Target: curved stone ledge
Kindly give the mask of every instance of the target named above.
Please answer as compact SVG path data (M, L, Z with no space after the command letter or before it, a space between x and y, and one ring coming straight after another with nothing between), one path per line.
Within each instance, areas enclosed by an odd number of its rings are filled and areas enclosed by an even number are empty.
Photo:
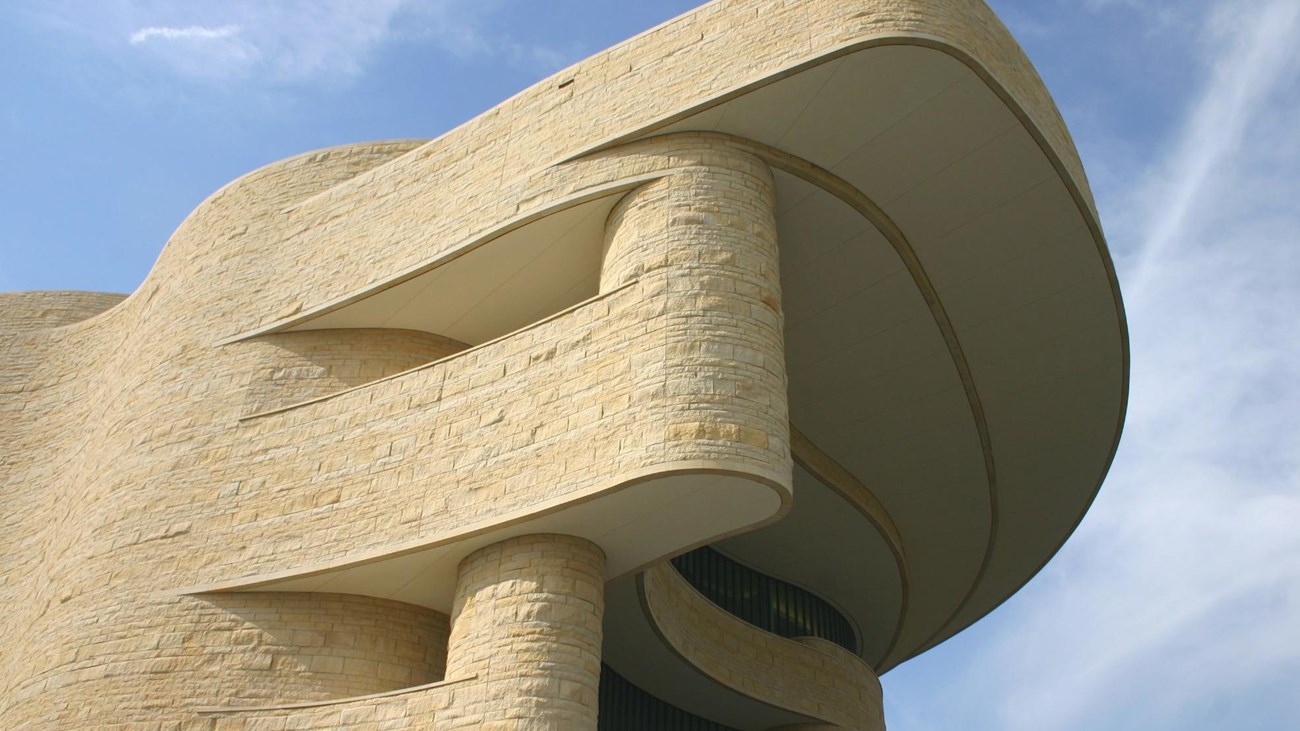
M590 304L613 295L625 288L633 286L637 282L630 282L618 288L597 295L488 342L466 347L451 353L397 372L314 397L292 402L279 407L243 415L240 420L258 419L305 407L389 380L405 376L410 372L433 367L444 367L444 361L473 355L480 349L493 347L497 342L514 337L525 331L544 326L551 321ZM285 332L277 329L266 333L238 337L225 344L235 343L280 334ZM298 332L318 332L311 329Z
M690 665L717 682L748 697L837 727L867 731L884 731L881 687L875 673L864 661L832 643L812 638L786 639L755 628L711 603L666 563L644 571L639 580L645 611L665 643Z
M213 594L179 599L178 614L164 630L170 652L159 653L161 657L176 656L174 673L192 675L189 682L221 688L224 702L315 701L366 695L440 681L444 674L449 627L448 616L425 608L390 600L342 594L268 592Z
M286 728L301 729L354 729L370 731L381 727L390 731L433 728L439 711L447 708L458 691L474 685L477 680L476 675L391 691L328 701L270 706L230 707L218 706L195 709L198 718L190 721L182 728L209 731L281 731Z
M860 631L842 609L816 592L765 573L728 555L715 546L705 546L675 557L669 562L678 573L711 602L740 619L769 633L792 639L809 636L825 639L855 655L859 655Z
M25 630L38 640L26 647L33 668L20 675L12 664L4 665L9 677L2 703L5 729L37 726L53 716L63 717L51 727L92 728L107 726L104 709L75 698L114 698L112 723L143 728L177 716L189 708L221 704L245 706L329 701L430 683L443 677L449 628L447 615L409 604L362 596L276 592L208 595L203 597L139 597L103 587L96 591L62 599Z
M228 346L239 350L248 382L245 399L244 417L283 409L294 404L323 397L406 371L464 350L467 344L426 332L381 328L333 329L268 334L245 342Z
M899 627L895 629L894 636L896 643L907 610L908 594L908 573L902 538L894 521L876 495L855 476L818 447L791 423L791 447L793 459L823 484L840 496L859 512L878 530L888 546L897 566L902 593L902 607L899 613Z

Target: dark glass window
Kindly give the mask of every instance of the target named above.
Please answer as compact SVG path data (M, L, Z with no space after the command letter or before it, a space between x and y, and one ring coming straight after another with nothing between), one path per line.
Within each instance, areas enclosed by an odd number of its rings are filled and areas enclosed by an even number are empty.
M672 559L671 563L687 581L719 607L759 628L784 637L811 636L831 641L856 654L856 636L849 621L825 600L803 589L763 574L741 564L706 546Z
M733 731L737 730L686 712L655 697L629 682L606 665L602 664L599 688L598 731Z

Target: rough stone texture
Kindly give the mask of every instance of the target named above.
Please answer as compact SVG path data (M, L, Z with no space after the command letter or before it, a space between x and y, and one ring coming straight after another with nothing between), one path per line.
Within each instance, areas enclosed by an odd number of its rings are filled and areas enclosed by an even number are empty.
M254 709L220 710L204 709L179 725L185 731L270 731L344 729L355 731L400 731L406 729L428 730L441 727L434 723L439 713L455 702L459 693L472 683L471 679L417 687L398 692L367 696L334 702ZM169 725L157 728L176 728Z
M193 599L165 599L154 590L299 567L409 541L611 483L611 478L684 462L718 464L788 487L790 467L770 177L762 162L714 137L684 134L609 151L539 177L531 189L554 197L576 184L613 185L630 177L660 176L631 200L613 235L645 241L610 260L653 262L637 279L561 316L417 369L271 414L247 418L249 394L268 365L265 338L213 347L220 315L186 301L130 299L82 329L64 329L12 352L13 374L30 370L5 403L16 416L4 429L7 479L38 486L30 491L7 491L4 601L18 618L4 638L8 688L0 719L80 722L85 696L101 697L127 725L171 718L195 699L163 689L147 700L138 690L155 636L182 619ZM184 655L171 673L202 673L205 660ZM666 209L656 218L634 203L659 197ZM304 700L290 683L281 690L280 703ZM133 317L154 325L121 329ZM375 373L402 367L380 364Z
M555 535L527 535L482 548L462 561L459 572L447 662L449 679L476 675L479 681L455 707L439 716L439 728L528 729L544 730L595 729L604 603L604 555L599 547L584 539Z
M659 634L676 653L707 676L736 691L769 704L826 722L826 726L811 725L806 728L839 728L878 731L884 730L881 686L874 672L863 660L831 642L813 638L787 639L761 630L737 618L707 600L667 563L650 568L640 577L643 600Z
M214 594L189 599L190 606L158 641L159 647L153 658L153 671L169 673L172 684L178 684L176 673L184 665L171 659L184 654L202 657L202 671L189 682L197 687L187 693L198 702L243 705L280 702L287 694L300 702L366 695L435 682L443 678L449 625L448 616L425 608L370 597L321 593L258 593Z
M82 321L107 310L125 299L124 295L112 293L71 291L29 291L0 293L0 332L8 335L24 331L58 327Z
M418 331L376 328L372 329L336 329L268 334L249 341L245 356L250 361L244 414L254 415L336 393L405 371L464 350L469 346L456 340Z
M185 728L219 731L283 731L287 729L530 729L563 731L595 728L604 602L603 552L588 540L560 535L526 535L488 546L463 559L460 567L447 663L448 682L405 692L302 707L205 711Z
M213 594L154 604L143 601L115 605L100 600L106 609L96 617L78 617L80 624L103 625L88 642L47 647L32 657L59 670L38 676L40 683L23 685L5 699L11 705L4 727L97 728L168 728L161 720L148 720L151 711L180 706L189 712L169 714L172 724L191 717L195 710L206 706L263 705L284 700L309 701L348 697L428 683L443 676L449 619L428 609L367 597L326 594Z
M663 304L641 314L648 321L663 319L665 349L664 396L655 407L664 414L669 442L691 442L702 455L704 444L717 443L717 456L725 459L739 447L750 460L761 459L761 452L775 447L782 455L789 455L782 318L772 175L764 163L748 154L715 142L699 162L710 165L679 169L676 174L647 185L625 196L608 217L601 287L606 292L626 283L638 282L649 301Z
M778 293L770 210L742 228L767 231L760 237L730 233L735 215L751 216L763 207L737 203L739 190L752 194L769 173L756 159L705 136L681 136L642 143L576 163L545 176L547 195L581 181L593 186L648 174L671 175L702 209L734 207L720 222L676 227L647 252L674 246L674 261L563 315L422 368L320 401L242 422L213 478L229 487L215 496L227 518L206 534L210 542L246 545L239 571L203 572L211 581L290 568L439 533L597 486L656 467L697 460L724 465L788 486L790 469L783 358L773 296ZM683 420L701 402L691 393L718 384L710 414ZM227 346L225 357L238 360L251 342ZM725 261L731 247L752 247L732 264ZM273 528L293 516L293 533ZM718 196L704 194L709 185L718 187Z

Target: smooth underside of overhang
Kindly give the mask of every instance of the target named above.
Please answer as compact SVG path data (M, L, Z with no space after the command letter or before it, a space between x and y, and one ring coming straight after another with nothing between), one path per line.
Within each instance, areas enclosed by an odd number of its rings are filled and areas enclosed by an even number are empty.
M881 535L866 524L862 515L853 510L843 499L803 469L796 466L794 474L795 503L791 511L779 522L719 542L715 547L732 558L787 583L806 588L826 600L850 621L858 636L859 654L873 664L883 658L894 638L903 599L903 587L893 557Z
M598 294L603 233L606 218L619 196L612 194L570 206L486 241L468 250L458 250L432 268L388 286L381 287L341 306L331 307L288 329L295 330L371 327L423 330L473 345L487 342Z
M836 57L654 130L653 135L704 129L753 140L812 163L822 171L776 174L791 421L880 498L902 534L910 589L898 643L880 665L886 669L949 636L990 611L1032 576L1068 536L1095 494L1117 442L1125 396L1125 334L1106 255L1083 206L1033 134L984 77L943 49L887 44ZM724 543L740 559L796 580L791 552L810 554L801 544L827 545L822 519L800 520L798 480L789 526L774 525ZM880 555L859 556L848 541L820 558L831 565L876 567L872 583L886 589L898 583L894 567ZM900 236L889 231L817 176L843 181L882 213ZM844 595L823 566L803 571L802 584L832 595ZM882 626L863 627L865 658L877 662L869 653Z
M993 82L959 57L929 43L865 47L752 85L748 90L646 126L643 137L696 130L724 133L814 166L783 164L774 158L791 420L807 437L875 494L899 529L905 560L905 586L893 556L868 519L807 474L797 470L793 509L783 521L721 543L721 549L755 568L826 596L858 625L864 658L885 670L968 626L1017 590L1059 548L1093 498L1114 452L1126 398L1126 344L1122 314L1103 242L1080 193ZM393 284L295 322L295 329L403 326L477 343L595 293L603 220L615 196L562 209L415 275L395 273ZM434 582L412 563L406 585L448 584L445 575ZM434 607L446 601L391 590L385 595ZM292 587L337 592L353 585L335 582Z

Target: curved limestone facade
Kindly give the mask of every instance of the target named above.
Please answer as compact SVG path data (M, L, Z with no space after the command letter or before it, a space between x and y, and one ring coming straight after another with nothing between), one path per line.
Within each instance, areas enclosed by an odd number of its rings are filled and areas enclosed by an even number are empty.
M884 728L879 675L978 621L1033 576L1069 536L1099 488L1118 442L1127 396L1127 337L1117 283L1078 156L1045 88L1007 31L980 0L717 0L562 71L437 139L365 143L309 153L256 170L217 191L182 222L141 287L129 296L49 291L0 296L0 728L213 729L616 728L639 709L662 709L664 729ZM697 580L728 596L728 611L691 586L667 560L706 545L745 570ZM794 631L809 606L840 630L834 639ZM601 675L619 678L620 693L600 694Z

